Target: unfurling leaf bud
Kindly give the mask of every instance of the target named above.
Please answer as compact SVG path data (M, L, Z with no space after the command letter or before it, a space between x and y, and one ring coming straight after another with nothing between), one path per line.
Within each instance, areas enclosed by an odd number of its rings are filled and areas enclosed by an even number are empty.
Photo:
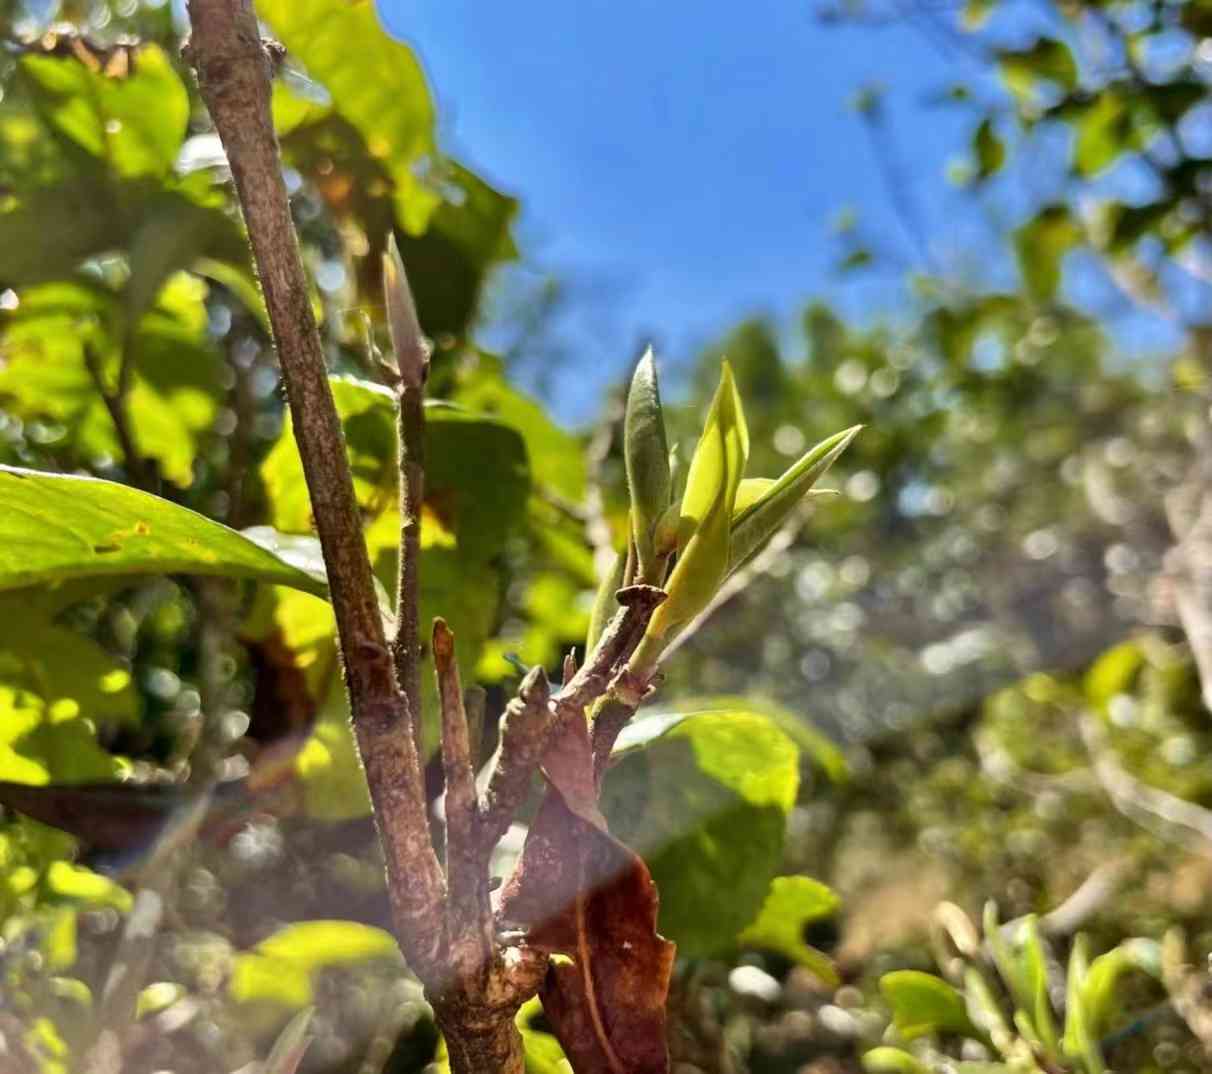
M421 389L428 373L429 357L429 346L422 333L413 297L394 234L390 234L383 258L383 281L389 333L403 388Z
M844 451L863 426L854 426L825 439L807 452L776 480L758 479L743 482L735 506L731 530L729 574L741 567L758 552L784 523L798 503L808 494L815 483Z
M685 527L691 532L665 588L670 596L657 608L632 665L642 672L652 668L677 628L687 623L707 607L727 573L733 508L749 451L748 432L732 372L725 361L719 385L688 472L678 529Z
M648 347L636 368L627 399L624 427L624 450L627 480L630 494L632 533L637 555L636 582L658 585L662 579L656 577L658 558L654 550L654 536L658 521L669 506L671 497L671 477L668 446L660 398L655 361L652 350Z

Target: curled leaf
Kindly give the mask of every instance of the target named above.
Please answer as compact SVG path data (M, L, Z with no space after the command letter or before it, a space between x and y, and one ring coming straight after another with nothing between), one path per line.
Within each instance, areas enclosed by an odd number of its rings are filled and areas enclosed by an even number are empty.
M386 250L383 255L383 280L389 332L402 383L408 388L420 388L425 380L428 364L428 351L420 326L413 295L407 279L402 259L393 233L389 237Z
M855 426L831 436L814 446L778 478L767 485L760 479L743 482L738 494L731 530L729 573L739 569L777 532L797 505L848 446L863 426Z
M671 496L671 477L669 454L654 357L650 347L645 352L634 373L627 400L624 427L624 450L627 479L631 502L632 531L637 553L637 582L657 584L662 580L655 576L657 557L654 550L654 536L658 521L669 505Z
M502 915L506 921L526 927L530 945L567 957L553 961L540 993L543 1010L577 1074L665 1074L668 1070L665 1024L666 997L673 967L674 946L656 933L658 902L655 885L643 860L604 830L572 811L558 792L548 791L528 835L519 869L502 895Z
M970 1020L963 995L947 982L931 974L913 970L897 970L880 977L879 989L892 1010L895 1026L902 1038L908 1040L930 1033L947 1032L978 1038L979 1033Z

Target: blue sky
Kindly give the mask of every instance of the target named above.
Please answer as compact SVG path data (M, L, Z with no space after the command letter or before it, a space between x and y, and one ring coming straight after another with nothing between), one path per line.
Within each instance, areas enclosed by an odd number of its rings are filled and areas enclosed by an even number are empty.
M558 322L560 338L574 351L548 387L566 418L589 416L601 386L624 370L642 340L652 339L673 367L744 315L766 312L789 331L807 298L827 297L853 317L870 318L905 308L904 272L838 277L833 223L845 207L856 209L864 231L921 267L923 257L967 283L980 284L1009 272L984 208L945 179L946 162L962 154L977 114L930 100L954 82L981 74L958 48L905 22L860 27L821 24L816 0L751 0L747 3L611 0L506 5L457 0L430 3L378 0L386 26L417 49L437 95L444 148L523 201L521 274L551 272L571 283L571 300ZM907 240L877 156L852 103L857 90L869 83L881 84L904 195L914 207L930 246L924 254ZM1030 42L1034 32L1021 12L1009 28ZM1111 303L1094 279L1089 304Z
M940 228L962 197L942 178L945 160L961 149L973 119L958 110L926 104L926 96L972 70L908 25L856 29L823 26L811 0L751 0L746 4L585 0L504 5L445 0L442 4L379 0L385 24L417 49L438 99L444 147L524 202L520 233L528 263L569 276L576 305L564 326L583 358L556 386L577 399L630 360L641 336L654 335L675 362L746 313L765 311L788 320L810 295L836 296L855 311L896 305L896 283L838 284L830 224L847 204L857 208L865 226L905 250L875 155L850 102L861 85L876 80L888 89L888 106L908 185L928 227L957 242L955 229Z

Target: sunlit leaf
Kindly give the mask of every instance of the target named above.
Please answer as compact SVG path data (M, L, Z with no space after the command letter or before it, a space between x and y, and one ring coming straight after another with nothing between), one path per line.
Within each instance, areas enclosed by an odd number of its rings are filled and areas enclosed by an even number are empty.
M729 572L737 570L756 554L786 521L794 509L848 446L862 428L857 426L835 434L813 447L750 503L746 509L736 514L732 522L729 557Z
M688 471L679 527L689 535L665 587L669 595L652 616L645 639L633 660L639 668L654 665L661 649L677 630L707 606L727 573L730 560L730 531L734 504L747 459L749 447L748 431L731 368L724 362L720 382Z
M635 744L606 777L601 805L615 833L646 858L661 893L660 930L677 942L684 955L707 955L731 948L737 935L757 917L781 860L786 817L794 801L799 779L798 751L792 739L768 718L743 711L707 711L670 724L638 750Z
M828 956L804 942L804 928L815 921L832 916L840 908L840 899L823 883L804 876L776 877L756 919L739 934L738 941L741 945L776 951L808 969L825 982L834 984L839 980Z
M880 990L892 1010L894 1023L899 1034L907 1040L930 1033L942 1032L957 1033L968 1036L979 1035L969 1019L963 995L941 978L915 970L902 970L884 974L880 979Z
M929 1074L930 1068L903 1049L887 1046L883 1046L864 1052L862 1059L863 1069L870 1074Z
M423 71L412 50L386 33L373 4L365 0L258 0L257 11L287 48L330 93L334 108L360 132L371 154L381 161L394 183L397 214L404 228L412 233L422 232L441 200L438 190L421 178L423 163L434 154L434 109Z
M129 74L112 74L92 69L76 58L30 54L21 59L22 76L31 89L36 110L54 130L125 177L165 175L173 165L183 140L189 113L188 92L163 51L155 45L146 45L133 54Z
M288 564L240 534L183 507L129 487L97 479L0 467L0 590L59 583L76 578L115 575L183 573L255 579L324 594L326 583Z
M1081 241L1082 231L1066 206L1052 205L1043 209L1015 232L1014 240L1020 272L1027 289L1038 301L1048 301L1054 298L1060 283L1063 257Z
M395 940L386 931L355 922L335 920L305 921L283 927L248 951L236 956L229 991L238 1002L264 1001L297 1008L310 1002L312 995L312 975L320 970L340 966L353 966L370 960L399 958Z

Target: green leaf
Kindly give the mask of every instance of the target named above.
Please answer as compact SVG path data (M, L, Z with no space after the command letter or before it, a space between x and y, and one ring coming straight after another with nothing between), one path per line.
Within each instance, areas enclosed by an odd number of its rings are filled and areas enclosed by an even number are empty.
M290 1007L301 1007L310 1003L313 995L313 975L318 971L340 966L351 966L371 960L399 958L395 940L386 931L355 922L335 920L318 920L298 923L280 929L248 951L235 956L229 992L237 1002L265 1002Z
M788 876L774 878L757 918L740 933L737 941L743 946L772 950L784 955L815 974L826 983L836 985L838 981L837 973L828 957L804 941L804 928L810 923L833 915L840 906L840 899L823 883L804 876Z
M752 696L724 696L682 699L674 710L646 709L625 727L618 737L612 755L617 759L644 747L685 720L713 712L746 712L766 718L791 738L800 751L814 762L832 783L843 783L848 777L848 765L844 754L828 736L818 730L804 717L778 704Z
M829 437L812 448L790 467L748 506L733 519L730 539L729 574L738 569L755 556L785 522L793 510L850 444L863 426L854 426Z
M436 188L422 179L422 166L435 152L434 125L435 111L422 69L411 49L390 37L383 29L373 3L364 0L257 0L256 9L285 46L330 93L335 110L359 132L372 156L382 164L394 183L396 215L404 229L413 235L423 232L442 198Z
M128 354L133 372L125 405L138 455L155 461L165 477L184 488L192 484L194 461L201 439L210 435L224 394L222 357L208 338L205 283L181 272L160 289L154 306L132 326L127 320L122 296L85 277L22 290L17 310L0 318L6 361L0 372L0 401L22 419L44 421L63 428L59 449L70 448L70 459L80 465L94 465L99 457L121 458L122 448L86 360L85 346L91 350L101 380L111 391L116 383L122 354Z
M454 537L460 555L470 561L485 561L497 557L506 538L521 520L530 485L525 446L520 434L501 422L445 403L431 401L426 404L425 456L426 460L425 515L422 533L423 548L441 538L439 528ZM368 514L381 520L373 525L384 536L383 545L394 545L398 538L396 421L394 395L385 387L350 378L334 377L330 383L342 424L359 504ZM287 533L310 533L312 512L290 421L262 466L272 521L276 528ZM372 553L382 550L372 538Z
M1149 939L1135 938L1121 944L1092 961L1081 987L1081 992L1088 1030L1093 1036L1098 1037L1109 1029L1119 1011L1117 990L1124 975L1131 971L1138 971L1159 980L1161 979L1161 949L1158 943Z
M1010 1038L1010 1030L994 992L982 973L976 968L969 966L964 972L964 992L967 1010L974 1026L979 1030L998 1047Z
M1022 945L1021 964L1031 999L1030 1011L1035 1029L1050 1055L1056 1056L1059 1044L1049 992L1047 960L1035 915L1029 915L1019 927Z
M190 109L187 90L163 51L156 45L145 45L132 55L129 74L111 74L91 69L78 59L44 55L26 55L20 62L22 78L31 93L36 110L51 129L123 177L163 177L170 171L183 142Z
M977 166L976 175L978 179L985 180L997 173L1003 166L1006 155L1005 145L994 129L992 121L986 117L978 126L973 137L973 153Z
M1100 710L1116 695L1128 691L1146 660L1145 653L1137 641L1126 641L1103 652L1088 670L1083 682L1084 693L1091 705Z
M880 979L880 990L892 1010L894 1023L899 1034L907 1040L935 1032L955 1033L971 1037L980 1037L969 1018L963 995L947 982L933 975L913 970L901 970L885 974Z
M1022 50L1009 50L998 52L1002 77L1010 91L1023 103L1031 103L1034 99L1039 82L1049 82L1067 91L1076 89L1078 73L1076 64L1068 47L1060 41L1048 38L1040 38L1029 48Z
M43 283L70 275L83 260L124 246L127 238L126 222L112 194L94 178L82 179L73 177L63 183L22 194L0 214L0 245L5 251L0 271L0 283L14 287Z
M52 699L45 698L38 692L0 682L0 780L29 784L43 784L54 781L74 782L111 779L119 774L121 766L117 759L100 748L97 743L95 725L80 709L78 699L61 697L59 687L47 683L44 688ZM0 654L4 669L3 679L12 676L11 653Z
M1037 301L1045 302L1054 299L1061 279L1061 270L1063 257L1082 240L1082 230L1065 205L1054 205L1044 208L1014 233L1014 241L1020 272L1027 289Z
M1104 1074L1106 1067L1097 1038L1092 1033L1087 1017L1085 998L1082 993L1089 968L1088 939L1084 934L1078 934L1074 939L1067 972L1064 1034L1062 1040L1063 1051L1066 1056L1083 1061L1086 1074Z
M1128 148L1132 130L1127 103L1114 88L1104 89L1091 103L1084 106L1076 119L1076 134L1073 153L1074 165L1078 174L1084 178L1092 177L1112 163Z
M632 379L626 405L624 428L624 454L631 509L632 532L637 554L637 580L647 584L659 584L663 579L656 576L654 537L658 521L670 505L672 482L669 461L669 450L653 352L649 347L638 364Z
M317 594L326 594L326 582L288 564L240 534L197 513L131 487L92 478L61 475L0 466L0 591L35 585L55 585L71 579L102 576L180 573L245 578L289 586Z
M930 1068L903 1049L887 1046L881 1046L864 1053L862 1057L863 1069L870 1074L930 1074Z
M82 717L99 726L131 723L139 711L128 664L108 652L93 639L72 628L67 621L69 608L95 597L98 590L112 584L83 581L49 589L22 589L0 593L0 682L38 698L43 718L58 725ZM92 775L110 775L108 766L104 772L96 771Z
M686 487L681 506L680 531L690 535L666 584L668 598L658 607L649 624L645 637L633 658L633 667L640 669L654 667L661 651L681 625L685 625L709 604L729 568L730 534L733 507L748 456L749 436L731 368L724 361L718 387L688 471Z
M633 745L605 779L603 807L614 833L644 856L661 891L660 932L678 943L680 953L692 957L731 949L737 934L757 917L781 860L786 817L793 804L798 784L798 751L790 737L766 717L743 711L713 711L669 723L663 732L649 738L642 749Z
M482 354L472 371L461 374L452 396L453 401L473 412L484 414L514 429L524 439L534 481L570 503L577 504L584 498L587 481L585 453L582 443L577 437L555 423L540 404L508 383L499 360Z

